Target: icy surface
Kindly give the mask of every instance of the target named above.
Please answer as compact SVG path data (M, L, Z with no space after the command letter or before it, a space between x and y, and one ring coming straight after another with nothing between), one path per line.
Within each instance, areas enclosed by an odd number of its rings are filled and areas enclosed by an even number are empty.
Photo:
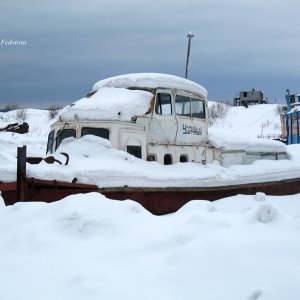
M235 300L253 300L257 299L272 300L298 300L300 293L299 279L300 253L299 229L300 223L300 195L276 197L267 196L264 203L255 200L255 195L240 195L220 200L212 203L202 200L189 202L175 214L157 217L152 215L135 202L110 200L98 193L71 196L53 204L39 203L19 203L7 208L0 204L0 256L1 300L51 300L55 299L68 300L74 299L95 300L99 299L112 300L120 299L133 300L147 299L166 300L193 300L197 299L214 300L226 299Z
M62 121L87 120L109 120L130 121L133 116L138 116L145 115L149 108L151 99L154 97L152 93L138 90L130 90L123 88L106 87L106 88L101 89L89 98L83 98L64 108L60 113L60 117Z
M202 95L202 96L207 97L207 90L200 85L192 81L179 77L173 75L154 73L138 73L134 74L129 74L117 76L105 79L98 82L92 87L94 91L98 90L104 87L112 87L127 88L131 87L148 88L169 88L180 89Z

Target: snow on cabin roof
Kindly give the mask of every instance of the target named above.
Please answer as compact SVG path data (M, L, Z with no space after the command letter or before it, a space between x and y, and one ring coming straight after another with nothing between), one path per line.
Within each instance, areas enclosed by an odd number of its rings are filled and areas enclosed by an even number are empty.
M102 80L94 84L93 91L97 91L102 88L106 87L125 88L162 88L179 89L200 95L206 98L207 96L207 90L202 86L194 82L177 76L165 74L155 73L137 73L135 74L129 74L112 77Z
M130 121L133 116L137 116L144 115L149 110L151 99L153 98L153 94L149 92L140 90L130 90L123 88L106 87L99 90L89 98L83 98L65 107L61 112L59 116L60 120L65 122L77 120L111 120Z

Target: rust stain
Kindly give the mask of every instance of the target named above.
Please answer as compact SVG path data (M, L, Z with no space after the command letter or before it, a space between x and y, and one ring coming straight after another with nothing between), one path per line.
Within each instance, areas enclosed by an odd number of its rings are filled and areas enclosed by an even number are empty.
M108 188L99 188L95 185L83 184L79 184L75 182L63 182L52 180L46 180L31 178L26 178L25 201L32 201L53 202L61 199L69 195L81 193L98 192L112 199L119 200L131 199L139 203L147 210L156 215L161 215L175 212L188 202L194 200L205 200L214 201L218 199L239 194L253 195L258 192L263 192L269 195L290 195L300 193L300 178L261 183L225 186L221 187L188 187L152 188L130 187ZM0 183L0 187L6 205L10 205L16 203L16 183Z

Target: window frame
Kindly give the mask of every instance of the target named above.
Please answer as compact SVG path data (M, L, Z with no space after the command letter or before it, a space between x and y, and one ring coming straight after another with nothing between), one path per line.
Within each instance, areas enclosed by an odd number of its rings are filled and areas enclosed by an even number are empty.
M107 128L91 127L82 127L81 130L81 137L85 136L86 135L91 135L103 138L109 140L110 136L110 130ZM88 129L95 130L105 130L107 132L108 138L101 136L90 133L86 134L83 134L84 129L85 130L90 130Z
M131 145L127 145L126 148L126 152L136 157L137 158L142 159L142 146L140 145L141 146Z
M159 116L168 117L173 116L173 110L174 112L173 105L173 97L172 93L168 90L166 91L162 90L158 90L156 91L155 100L154 111L157 116ZM169 95L170 99L170 106L171 112L172 113L168 114L163 113L162 105L161 100L160 98L158 102L158 95L160 94L164 94ZM159 105L158 107L158 103L159 101ZM159 109L160 107L160 111L159 113Z
M189 96L178 94L176 94L175 99L175 105L176 115L183 117L191 118L191 97ZM184 102L177 102L177 98L180 97L188 98L190 100L187 102L188 101ZM189 115L185 114L184 115L184 111L186 104L187 103L189 102ZM177 113L177 103L184 103L184 105L182 105L182 108L180 113Z
M176 93L174 102L175 104L175 111L176 115L181 117L188 118L193 118L203 120L207 119L206 118L206 111L205 100L191 95L177 94ZM177 101L176 103L177 97L182 97L189 98L190 108L190 113L189 115L185 114L184 115L182 111L179 114L177 111ZM193 113L193 107L192 103L195 102L193 103L200 102L201 102L203 110L202 111L202 116L200 117L195 115L198 113ZM181 108L184 109L184 108L185 107Z
M57 133L57 134L55 138L56 145L55 146L55 150L57 150L63 140L67 138L72 137L76 138L76 130L73 128L66 128L64 129L60 129ZM68 136L61 139L62 138L60 138L62 134L60 133L65 131L74 131L74 136Z
M192 97L191 98L191 114L192 118L201 119L202 119L202 120L206 118L206 117L205 101L204 100ZM201 102L202 104L203 111L202 109L203 116L201 117L195 116L193 113L192 107L193 108L192 102ZM192 100L196 100L197 101L192 101Z

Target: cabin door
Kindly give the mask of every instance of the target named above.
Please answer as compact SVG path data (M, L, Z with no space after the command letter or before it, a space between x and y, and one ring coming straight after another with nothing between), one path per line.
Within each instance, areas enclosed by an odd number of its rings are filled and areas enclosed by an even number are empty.
M154 110L150 121L149 130L149 138L148 142L155 144L175 144L176 134L177 130L177 126L173 104L173 96L171 92L164 90L157 90L155 101Z

